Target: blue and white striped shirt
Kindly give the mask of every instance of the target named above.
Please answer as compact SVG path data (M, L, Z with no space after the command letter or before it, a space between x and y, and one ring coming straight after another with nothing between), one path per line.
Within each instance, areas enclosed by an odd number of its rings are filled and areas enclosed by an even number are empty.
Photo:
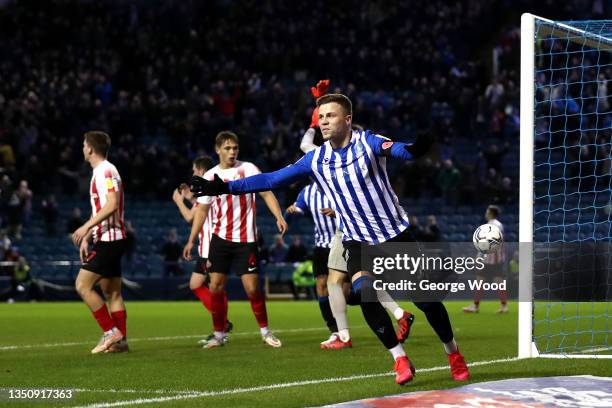
M408 218L391 187L386 169L386 156L406 160L413 158L403 143L395 142L367 130L361 131L353 130L349 144L345 148L333 149L329 141L304 156L294 164L277 171L229 182L229 188L232 194L265 191L288 185L308 176L313 176L318 186L330 201L340 220L339 228L343 233L344 239L376 244L390 240L407 228L409 224Z
M337 227L336 218L321 214L320 210L324 208L333 208L332 204L328 198L319 190L316 183L312 183L302 189L299 194L295 203L296 207L303 212L310 211L313 220L315 225L315 247L330 248L332 239L335 233Z

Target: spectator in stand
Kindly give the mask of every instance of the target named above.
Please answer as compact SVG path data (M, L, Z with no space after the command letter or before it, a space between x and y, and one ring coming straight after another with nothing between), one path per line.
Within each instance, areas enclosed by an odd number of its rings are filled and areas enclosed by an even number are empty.
M502 205L507 204L513 203L518 201L518 190L512 186L512 181L510 177L502 177L500 186L497 196L493 197L493 203Z
M4 256L6 252L10 249L11 245L11 241L10 239L4 230L0 230L0 259L4 259Z
M269 257L269 261L273 263L281 262L285 262L288 250L288 246L284 243L284 237L280 234L276 234L274 237L274 244L270 246L268 251Z
M409 217L409 221L410 223L407 229L415 240L418 241L422 241L423 239L423 230L421 226L420 225L418 217L413 215Z
M41 212L45 222L45 229L47 236L54 236L57 231L57 220L59 212L57 203L56 199L54 195L50 195L42 201L41 206Z
M480 182L481 189L480 192L481 195L480 200L486 201L491 199L491 197L500 197L501 178L497 171L493 168L489 168L487 171L486 176L481 179Z
M492 81L487 87L485 91L485 96L487 104L489 105L491 109L497 109L501 105L504 94L504 88L503 84L499 82L499 80L496 76Z
M32 212L32 200L33 194L28 185L28 182L25 180L21 180L18 188L16 192L17 197L20 201L22 217L22 224L27 225L30 220Z
M12 263L17 261L19 257L19 253L17 247L11 246L5 251L3 256L2 261L8 263ZM7 264L0 267L1 272L0 275L11 276L13 275L13 270L14 266L11 264Z
M285 259L286 262L303 262L307 256L308 252L306 248L303 244L299 235L294 235L292 238L292 243L289 247Z
M443 160L442 166L437 177L437 183L444 199L451 204L457 204L458 202L462 177L460 172L457 167L455 167L451 159Z
M509 149L509 142L507 142L502 149L497 144L493 143L486 149L481 152L482 156L485 160L487 168L490 169L492 168L496 170L497 174L501 172L502 168L503 157L508 153Z
M441 231L437 223L437 218L433 215L428 215L427 218L427 224L423 230L422 239L425 242L441 242Z
M7 210L7 218L8 232L10 236L17 240L21 239L22 226L23 212L23 207L22 203L19 198L15 189L10 193L10 197L8 201L6 206Z
M178 241L177 232L175 228L169 230L166 240L160 249L161 257L166 275L173 276L180 276L184 274L180 264L182 252L182 246Z
M259 259L261 263L265 264L269 262L269 256L268 247L267 247L261 231L257 232L258 237L257 241L258 245L259 255Z

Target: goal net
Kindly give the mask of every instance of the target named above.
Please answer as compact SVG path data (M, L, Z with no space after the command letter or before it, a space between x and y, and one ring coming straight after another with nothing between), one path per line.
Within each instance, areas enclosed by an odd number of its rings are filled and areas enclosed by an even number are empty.
M612 21L552 21L525 13L522 18L521 37L521 150L520 211L519 357L545 356L550 357L612 357L610 305L612 294L612 111L608 94L612 89Z

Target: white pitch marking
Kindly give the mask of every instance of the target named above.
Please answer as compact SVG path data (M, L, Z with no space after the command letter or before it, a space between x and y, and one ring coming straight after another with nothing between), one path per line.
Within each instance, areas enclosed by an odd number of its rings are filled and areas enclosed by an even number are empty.
M92 340L87 342L74 342L52 343L21 345L8 345L0 346L0 351L24 349L62 347L88 345L92 344ZM161 341L176 340L194 338L202 338L207 336L209 334L200 334L196 335L170 336L139 338L130 338L129 342L152 341ZM327 331L327 328L322 327L320 328L306 328L273 330L274 333L288 333L314 331ZM231 336L241 336L260 335L260 332L240 332L236 333L232 333ZM356 326L351 329L359 329L366 328L366 326Z
M270 390L334 382L348 381L389 376L396 374L393 372L367 374L343 377L330 378L326 378L315 380L307 380L266 385L246 388L238 388L216 391L205 391L165 397L144 398L103 403L97 403L74 408L107 408L119 406L139 405L151 403L173 401L205 397L212 397L226 395L231 395ZM492 360L475 362L467 365L471 367L507 362L517 361L518 357L507 358ZM417 374L421 372L430 372L448 370L448 366L439 366L427 368L417 370Z

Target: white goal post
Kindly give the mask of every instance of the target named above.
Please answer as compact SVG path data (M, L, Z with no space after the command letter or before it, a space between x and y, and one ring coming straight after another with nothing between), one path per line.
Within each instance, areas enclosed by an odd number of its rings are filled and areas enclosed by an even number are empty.
M597 241L610 241L612 237L600 234L605 226L605 206L600 203L606 191L603 180L611 180L599 174L599 155L591 159L583 159L581 149L592 150L594 155L601 154L601 149L609 149L612 162L612 143L600 143L600 136L609 131L600 123L600 118L611 118L607 94L603 94L609 79L612 92L612 77L607 76L612 70L612 57L603 54L612 54L612 21L558 22L526 13L521 18L520 131L519 264L519 292L518 357L583 358L612 358L612 349L609 338L610 330L610 271L612 262L609 263L604 298L589 302L558 300L538 301L534 282L537 278L535 246L544 241L548 245L584 244L597 245ZM578 161L554 159L559 151L567 151L574 148L579 150ZM569 95L576 90L576 72L581 72L579 87L597 89L596 96L592 96L592 89L577 97ZM592 226L579 217L586 213L593 217ZM538 194L537 189L545 184L549 196ZM593 176L584 170L592 160ZM540 336L536 332L539 325L548 331ZM537 319L535 310L539 306L544 317ZM562 193L555 193L558 186L554 183L563 183ZM583 124L596 117L594 127ZM548 176L542 177L541 167L547 168ZM548 274L557 272L548 262ZM580 125L572 129L571 120L577 121ZM563 200L563 205L555 207L556 199ZM549 157L540 164L537 157ZM546 142L546 137L557 138L552 142ZM562 176L553 175L556 170L562 171ZM585 181L587 177L591 177L592 186ZM574 177L575 166L581 166ZM543 202L548 202L548 207L543 209ZM565 128L561 121L565 114ZM555 222L551 220L556 217L561 221ZM612 216L608 213L608 225Z

